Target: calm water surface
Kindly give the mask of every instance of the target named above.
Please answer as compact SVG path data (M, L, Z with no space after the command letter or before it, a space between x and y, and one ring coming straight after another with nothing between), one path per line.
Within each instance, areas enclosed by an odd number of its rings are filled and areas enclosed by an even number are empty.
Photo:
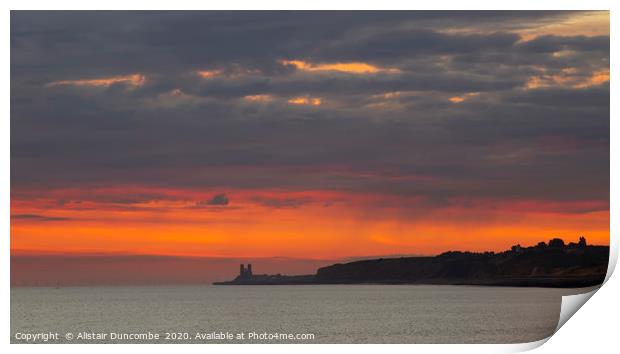
M159 333L162 337L158 342L171 343L176 341L164 339L165 333L187 333L189 339L177 339L177 343L293 342L310 343L510 343L535 341L551 335L557 325L562 295L582 293L591 289L557 289L456 286L356 285L310 285L306 286L152 286L118 287L11 288L11 342L23 342L15 339L15 333L59 332L61 338L56 342L68 342L63 337L68 331L74 335L72 342L106 343L131 343L131 340L81 340L74 338L79 332L126 333ZM315 339L297 340L225 340L193 339L197 333L206 334L213 332L248 333L270 333L313 334Z

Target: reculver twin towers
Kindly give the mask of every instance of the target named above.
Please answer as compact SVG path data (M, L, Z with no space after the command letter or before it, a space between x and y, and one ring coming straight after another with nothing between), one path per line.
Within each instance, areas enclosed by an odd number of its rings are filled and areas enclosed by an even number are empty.
M240 264L240 269L239 278L244 279L251 278L252 276L252 264L247 264L247 268L243 266L245 265L244 264Z

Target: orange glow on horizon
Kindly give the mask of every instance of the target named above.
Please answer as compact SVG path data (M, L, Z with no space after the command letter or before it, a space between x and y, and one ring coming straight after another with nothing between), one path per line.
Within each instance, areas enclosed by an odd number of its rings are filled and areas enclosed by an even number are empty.
M224 204L208 202L220 191L170 190L156 190L118 187L98 190L59 190L49 195L15 198L11 202L11 252L143 254L224 257L268 257L281 256L298 258L331 259L347 257L399 254L437 254L449 250L502 251L514 244L531 245L557 237L573 242L583 234L591 244L609 244L609 209L606 201L565 202L476 200L466 205L456 200L444 207L429 209L422 199L393 196L326 191L226 190L229 201ZM130 200L131 191L137 195L154 196ZM61 206L57 201L60 196L66 200Z

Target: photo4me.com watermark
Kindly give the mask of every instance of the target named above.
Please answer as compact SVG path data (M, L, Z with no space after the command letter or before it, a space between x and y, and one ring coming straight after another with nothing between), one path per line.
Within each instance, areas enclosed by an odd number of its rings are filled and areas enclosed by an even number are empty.
M112 342L139 342L143 343L154 342L191 342L198 343L202 342L206 343L211 342L238 342L242 341L257 342L277 342L314 341L316 337L314 333L295 333L248 331L237 332L223 331L199 332L163 332L163 333L147 331L148 332L103 332L83 331L67 332L63 333L52 331L47 332L16 332L13 336L13 341L19 343L31 343L78 342L82 343L89 342L95 343Z

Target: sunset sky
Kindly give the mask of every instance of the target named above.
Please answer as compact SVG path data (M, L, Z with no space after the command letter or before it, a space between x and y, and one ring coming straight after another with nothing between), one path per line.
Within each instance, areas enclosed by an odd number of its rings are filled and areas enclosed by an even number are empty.
M398 12L11 12L11 250L13 255L126 255L191 256L240 259L268 257L321 260L380 255L440 253L447 250L503 250L517 243L528 245L557 236L573 242L581 235L596 244L609 244L609 14L605 12Z

